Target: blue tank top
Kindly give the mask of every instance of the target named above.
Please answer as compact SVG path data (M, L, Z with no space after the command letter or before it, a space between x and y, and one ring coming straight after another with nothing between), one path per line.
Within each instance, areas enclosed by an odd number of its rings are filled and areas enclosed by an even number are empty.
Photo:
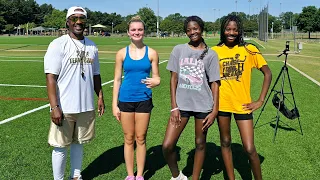
M146 46L145 54L143 58L139 60L134 60L130 57L129 52L129 46L127 46L126 51L126 55L123 63L124 77L124 78L121 85L119 93L119 101L124 102L138 102L147 100L151 98L152 96L152 92L150 88L147 88L145 84L141 83L141 79L146 79L146 77L149 77L151 68L151 62L148 56L148 46Z

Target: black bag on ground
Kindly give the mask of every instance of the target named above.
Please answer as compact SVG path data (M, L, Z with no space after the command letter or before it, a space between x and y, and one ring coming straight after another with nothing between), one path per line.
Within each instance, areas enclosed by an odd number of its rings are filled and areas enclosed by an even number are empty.
M279 107L279 110L283 115L289 119L293 120L294 119L300 117L298 109L296 107L291 110L290 111L284 103L284 101L281 101L279 97L278 96L279 93L275 93L272 100L273 105L278 109ZM279 105L280 103L280 107Z

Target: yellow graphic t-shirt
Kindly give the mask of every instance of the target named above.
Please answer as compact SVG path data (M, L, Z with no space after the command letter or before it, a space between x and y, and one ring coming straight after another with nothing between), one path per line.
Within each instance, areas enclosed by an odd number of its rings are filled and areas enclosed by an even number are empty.
M215 46L211 48L217 52L219 59L221 84L219 94L219 111L229 112L233 113L244 114L248 113L250 111L244 111L242 105L251 102L250 90L251 80L251 76L252 68L260 69L263 65L267 65L265 60L257 48L253 45L249 44L245 46L234 46L232 49L224 45L219 46Z

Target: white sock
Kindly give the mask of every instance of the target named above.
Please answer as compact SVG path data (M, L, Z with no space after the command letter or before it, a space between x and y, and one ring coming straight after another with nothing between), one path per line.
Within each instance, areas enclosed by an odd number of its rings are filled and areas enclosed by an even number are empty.
M176 178L172 177L171 180L180 180L182 177L182 171L180 171L178 176Z
M83 158L83 145L81 144L71 144L70 151L71 170L71 178L80 177L81 173L82 162Z
M61 148L55 147L52 152L52 164L54 180L63 180L64 178L64 173L66 164L66 160L67 148Z

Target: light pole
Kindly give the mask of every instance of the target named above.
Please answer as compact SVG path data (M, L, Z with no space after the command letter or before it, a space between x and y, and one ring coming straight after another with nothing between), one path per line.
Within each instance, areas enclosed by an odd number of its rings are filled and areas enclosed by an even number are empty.
M114 23L112 21L112 35L113 33L113 27Z
M262 4L261 0L260 1L260 11L262 11Z
M218 9L218 13L219 23L219 28L220 26L220 18L221 20L220 15L220 9Z
M159 34L159 0L157 0L157 37L159 38L160 37Z
M249 4L249 21L250 19L250 4L252 0L248 0Z
M236 16L238 14L237 9L237 0L235 1L236 7Z
M273 33L274 30L273 29L274 22L272 22L271 33L271 38L273 39L274 38Z
M255 15L254 11L254 7L252 8L253 16L254 18L254 13Z
M213 9L214 13L213 22L215 22L215 13L216 9L215 8Z

